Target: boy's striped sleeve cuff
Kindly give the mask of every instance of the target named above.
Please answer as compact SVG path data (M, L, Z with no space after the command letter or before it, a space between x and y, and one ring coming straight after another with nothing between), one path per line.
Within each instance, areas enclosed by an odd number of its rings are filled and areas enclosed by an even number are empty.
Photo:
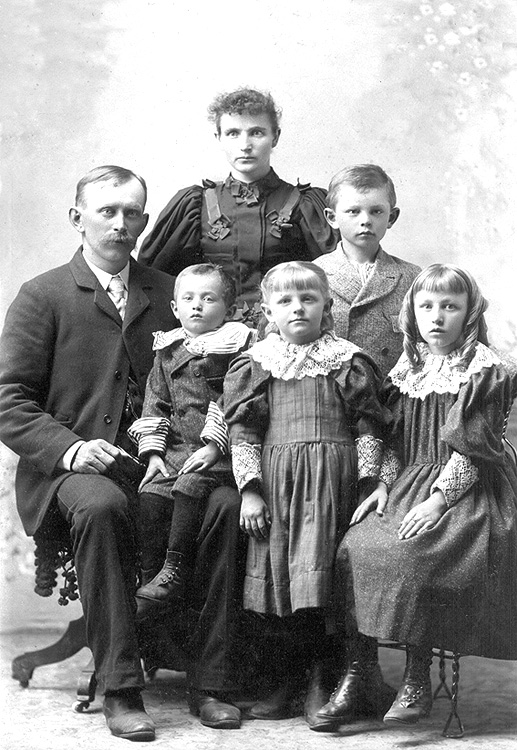
M128 430L128 435L138 446L138 454L141 456L150 453L156 453L162 456L165 454L167 441L168 432L170 427L170 421L162 417L142 417L134 422Z
M201 439L205 444L211 441L215 443L223 455L229 455L230 451L230 447L229 434L227 424L223 414L216 402L211 401L208 408L204 426L200 435Z

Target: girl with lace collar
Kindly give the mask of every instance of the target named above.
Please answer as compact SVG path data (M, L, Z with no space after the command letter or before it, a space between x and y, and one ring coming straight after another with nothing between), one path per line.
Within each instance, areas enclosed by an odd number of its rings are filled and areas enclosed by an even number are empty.
M345 672L332 699L320 712L336 725L350 714L352 672L362 674L366 668L361 646L367 635L407 643L407 662L402 686L383 720L389 724L413 724L430 712L432 703L430 672L432 647L492 658L517 659L515 576L517 572L517 472L505 451L504 430L517 383L500 358L477 338L484 333L483 315L487 304L470 273L451 265L433 264L419 274L406 295L400 315L405 351L390 373L386 386L387 402L393 412L391 447L384 455L378 487L357 509L337 555L341 585L340 597L346 609L349 652L357 657L357 664ZM351 617L350 601L356 604Z
M209 263L187 267L176 279L172 308L182 327L154 334L155 361L147 382L142 417L134 422L128 433L138 444L138 453L149 463L140 487L140 522L144 532L141 536L142 584L137 591L137 618L142 620L167 607L182 605L189 571L194 566L195 540L201 526L203 504L215 488L234 484L228 457L227 431L216 404L222 392L223 379L232 360L255 340L255 332L243 324L230 320L235 310L235 285L221 267ZM171 519L166 560L160 570L162 550L156 549L156 539L164 538L154 526L169 514Z
M272 631L284 633L281 649L274 654L275 664L270 665L277 680L278 690L250 710L254 718L270 719L290 716L293 698L303 682L304 668L316 664L314 688L307 696L305 712L310 728L319 729L314 715L322 705L322 661L333 653L323 629L331 598L335 550L356 505L358 486L377 481L381 448L379 436L389 416L377 397L378 371L372 360L355 345L334 335L332 329L331 300L325 271L310 262L290 262L277 265L266 274L262 283L262 308L269 322L266 338L253 346L233 363L224 382L224 410L230 433L233 471L242 496L241 527L250 536L244 592L244 607L262 614Z

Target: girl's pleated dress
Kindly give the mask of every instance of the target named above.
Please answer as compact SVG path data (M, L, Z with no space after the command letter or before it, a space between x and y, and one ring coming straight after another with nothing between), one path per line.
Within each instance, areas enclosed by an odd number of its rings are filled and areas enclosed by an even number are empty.
M375 438L381 432L387 413L378 400L378 374L372 360L354 345L329 333L307 345L290 344L274 332L235 361L226 377L224 404L231 437L234 469L238 486L242 489L251 482L257 483L271 513L272 521L268 540L250 538L245 583L244 608L285 617L300 609L327 607L331 598L335 549L357 502L358 461L357 438L359 453L359 477L370 476L380 468L373 458L379 443Z

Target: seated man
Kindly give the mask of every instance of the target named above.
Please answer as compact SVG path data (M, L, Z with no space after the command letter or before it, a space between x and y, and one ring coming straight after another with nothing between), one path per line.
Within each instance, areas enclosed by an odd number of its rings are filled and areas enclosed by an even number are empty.
M113 735L131 740L154 740L155 724L145 712L141 696L144 685L135 622L136 496L127 471L132 464L123 447L128 447L126 430L139 414L147 376L152 364L152 331L170 328L172 320L170 308L174 280L166 274L140 266L129 256L149 217L145 214L146 186L143 179L126 169L111 166L95 168L78 182L75 206L70 210L70 221L82 237L82 246L69 262L25 283L8 311L0 345L0 439L20 456L16 485L18 511L28 536L49 528L49 519L58 512L68 523L85 619L88 644L93 653L99 690L104 693L104 715ZM209 524L199 536L196 607L192 646L194 655L190 677L193 708L209 726L226 727L230 708L233 725L238 722L237 709L221 704L214 690L228 687L227 635L234 626L236 571L234 556L238 548L238 498L219 489L219 496L210 498Z

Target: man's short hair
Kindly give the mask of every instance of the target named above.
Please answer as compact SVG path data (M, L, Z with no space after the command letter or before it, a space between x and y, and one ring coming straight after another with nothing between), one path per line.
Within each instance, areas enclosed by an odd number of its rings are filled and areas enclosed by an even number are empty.
M86 175L81 178L77 184L75 201L75 205L85 205L84 192L85 186L89 184L107 181L111 181L116 185L124 184L134 179L140 182L144 191L144 207L147 199L147 188L145 180L142 177L128 169L113 165L105 165L96 167L89 171Z

